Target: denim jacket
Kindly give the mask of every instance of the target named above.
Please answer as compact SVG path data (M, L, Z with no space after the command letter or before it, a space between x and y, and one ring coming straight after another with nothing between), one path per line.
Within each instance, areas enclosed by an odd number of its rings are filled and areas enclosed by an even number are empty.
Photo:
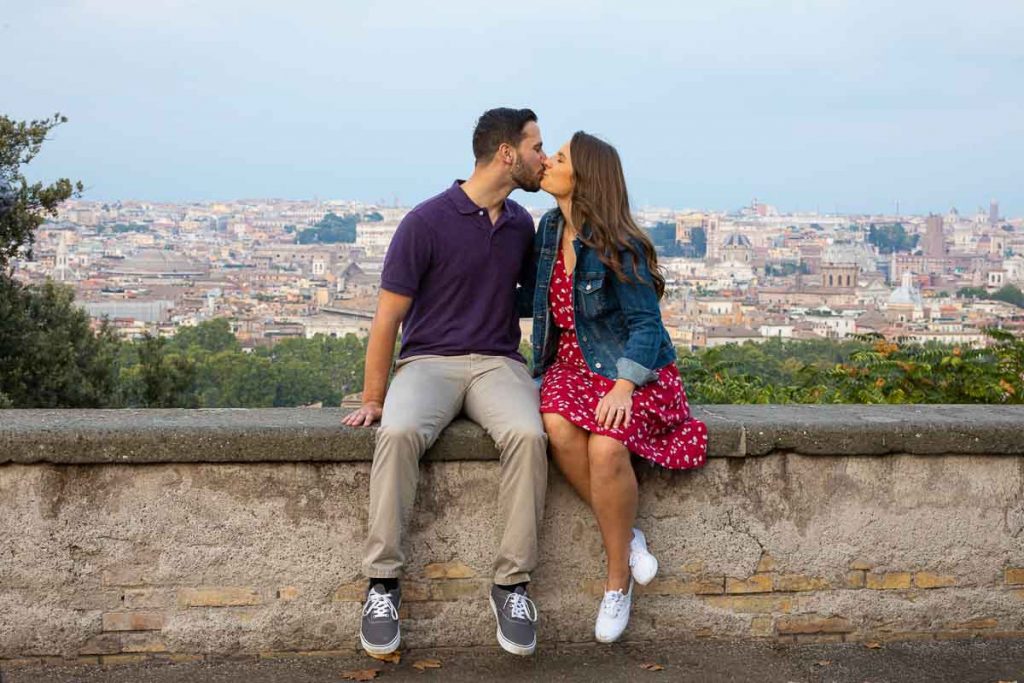
M676 352L662 321L656 293L651 285L651 274L645 262L638 261L636 277L632 271L632 251L624 249L621 256L629 282L622 283L600 260L596 252L577 239L573 244L577 257L573 278L573 301L576 333L583 357L592 371L611 380L626 379L640 387L656 379L658 370L674 360ZM534 377L540 377L553 362L557 351L559 331L551 316L548 299L550 282L557 258L564 222L561 211L556 208L544 214L534 240L533 267L536 272L532 288L526 281L521 296L532 302L533 320L532 343Z

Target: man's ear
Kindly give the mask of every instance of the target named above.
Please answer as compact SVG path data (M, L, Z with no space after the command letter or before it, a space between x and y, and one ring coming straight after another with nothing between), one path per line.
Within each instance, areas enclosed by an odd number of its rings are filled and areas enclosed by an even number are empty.
M504 163L510 165L514 162L515 157L515 153L512 147L507 143L501 143L497 151L496 156Z

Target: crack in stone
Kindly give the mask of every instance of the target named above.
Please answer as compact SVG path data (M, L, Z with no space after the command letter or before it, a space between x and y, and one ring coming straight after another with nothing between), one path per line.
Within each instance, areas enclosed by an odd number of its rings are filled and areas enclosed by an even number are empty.
M752 574L755 573L757 565L760 561L761 557L767 553L765 546L756 535L751 532L749 528L745 525L741 528L733 518L733 510L730 508L725 510L725 514L727 521L727 526L731 531L748 537L756 543L760 551L758 558L754 565L753 569L748 573Z

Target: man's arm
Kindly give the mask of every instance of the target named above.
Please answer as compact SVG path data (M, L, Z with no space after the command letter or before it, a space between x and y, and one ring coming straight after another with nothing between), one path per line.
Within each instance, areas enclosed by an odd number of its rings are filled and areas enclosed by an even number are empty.
M365 363L363 397L361 407L343 417L342 423L348 426L369 426L381 418L387 387L387 383L399 327L406 315L412 302L412 297L401 295L382 289L379 294L377 309L371 326Z

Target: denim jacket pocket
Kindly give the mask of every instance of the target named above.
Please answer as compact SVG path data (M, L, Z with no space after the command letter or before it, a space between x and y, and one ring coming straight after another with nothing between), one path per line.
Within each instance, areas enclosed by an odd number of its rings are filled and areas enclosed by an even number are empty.
M604 287L605 281L605 273L582 273L577 278L576 287L580 310L585 317L590 318L598 317L607 310L607 292Z

